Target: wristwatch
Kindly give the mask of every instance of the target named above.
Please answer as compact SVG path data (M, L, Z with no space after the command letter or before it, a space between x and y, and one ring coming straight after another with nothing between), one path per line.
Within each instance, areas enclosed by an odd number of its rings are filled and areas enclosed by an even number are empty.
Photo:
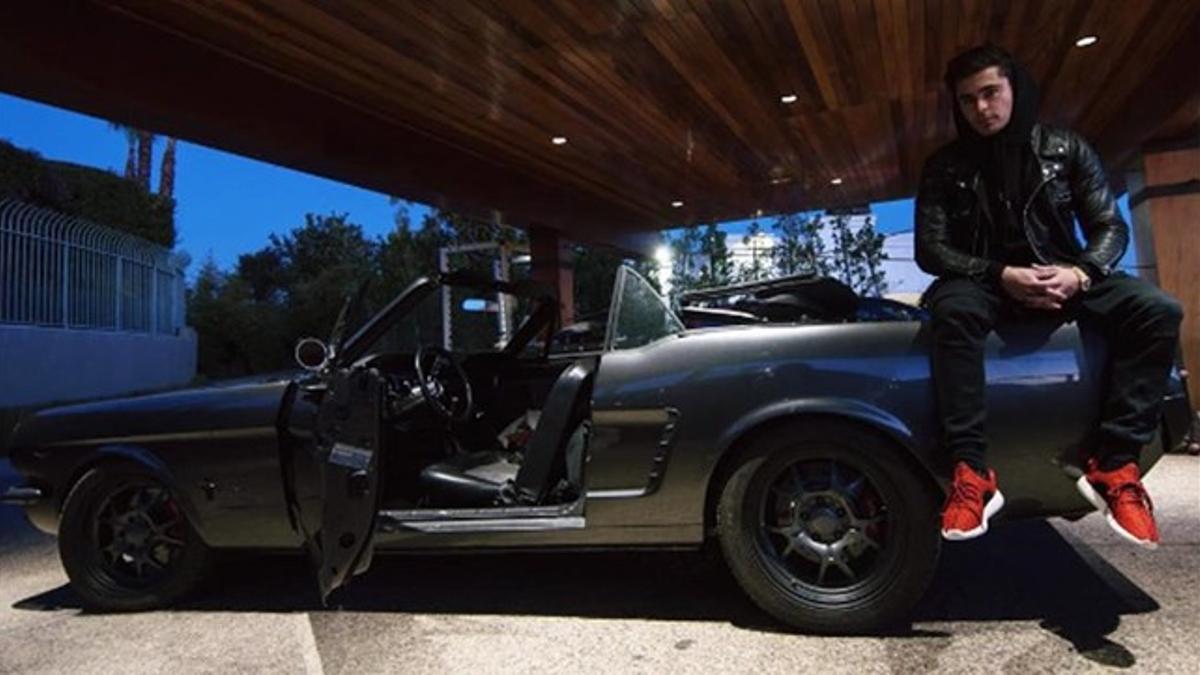
M1079 281L1079 287L1081 291L1086 292L1091 289L1092 281L1089 275L1081 268L1077 266L1072 266L1072 269Z

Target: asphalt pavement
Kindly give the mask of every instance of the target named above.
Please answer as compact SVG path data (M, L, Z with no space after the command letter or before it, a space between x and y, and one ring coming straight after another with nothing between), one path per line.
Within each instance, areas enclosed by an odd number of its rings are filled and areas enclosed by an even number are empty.
M1078 521L998 522L983 539L946 546L935 583L905 630L886 636L833 638L798 635L777 624L746 600L723 569L698 553L523 554L377 558L370 572L320 606L302 558L281 556L227 556L197 596L174 610L120 615L82 612L58 561L55 540L31 529L16 508L0 507L0 673L160 673L303 672L307 673L670 672L993 672L1020 673L1116 670L1195 673L1200 662L1200 457L1167 456L1147 479L1166 543L1149 552L1120 541L1095 514Z

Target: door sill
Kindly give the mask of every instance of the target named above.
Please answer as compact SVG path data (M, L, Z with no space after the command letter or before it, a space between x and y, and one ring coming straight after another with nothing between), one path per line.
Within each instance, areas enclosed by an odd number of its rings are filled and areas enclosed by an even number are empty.
M582 529L587 524L583 514L583 498L571 503L559 505L456 509L426 509L382 510L377 513L377 529L383 533L412 530L428 533L506 532L522 532Z
M429 520L393 520L386 511L379 514L378 528L381 533L391 533L403 530L410 530L430 534L487 533L510 532L537 532L582 529L586 527L586 519L581 516L505 518Z

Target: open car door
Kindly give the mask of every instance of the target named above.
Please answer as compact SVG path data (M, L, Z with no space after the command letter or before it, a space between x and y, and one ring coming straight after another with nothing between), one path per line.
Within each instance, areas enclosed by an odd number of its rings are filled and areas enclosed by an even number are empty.
M294 475L307 477L307 496L298 498L293 490L289 500L314 565L320 595L323 602L332 591L368 568L372 557L374 526L380 502L379 486L382 413L385 400L385 381L376 369L356 367L330 368L300 388L306 395L319 397L314 444L306 451L298 449L292 457Z

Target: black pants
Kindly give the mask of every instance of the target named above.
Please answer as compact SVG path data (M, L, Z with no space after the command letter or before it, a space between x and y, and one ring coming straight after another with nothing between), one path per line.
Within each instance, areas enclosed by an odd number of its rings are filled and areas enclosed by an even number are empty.
M1152 284L1119 272L1095 283L1089 291L1072 297L1059 313L1025 309L996 286L961 278L939 280L928 296L933 331L932 372L944 446L954 461L964 461L980 471L986 466L984 342L999 320L1011 321L1035 315L1078 320L1082 330L1096 330L1107 339L1110 361L1094 451L1105 471L1137 459L1140 448L1152 439L1158 424L1160 407L1177 348L1182 309L1179 302Z

